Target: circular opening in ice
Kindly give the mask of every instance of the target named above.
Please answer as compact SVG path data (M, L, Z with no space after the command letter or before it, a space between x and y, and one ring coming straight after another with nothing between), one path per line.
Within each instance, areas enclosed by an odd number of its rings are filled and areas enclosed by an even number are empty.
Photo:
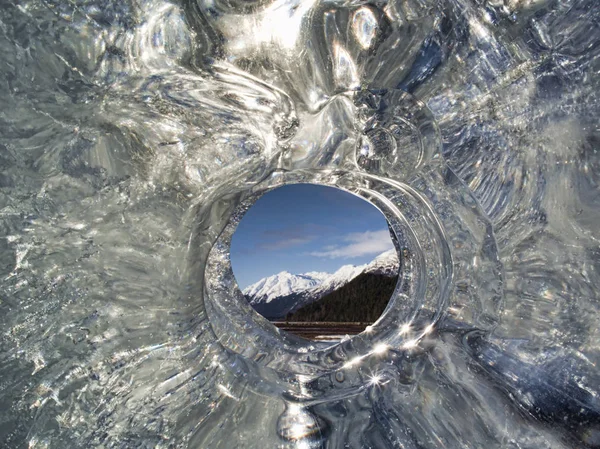
M308 375L334 373L339 369L354 370L357 361L384 353L386 348L417 342L428 333L445 308L447 293L452 274L449 250L444 238L443 232L423 197L416 194L410 186L381 177L355 171L332 171L297 170L275 172L256 184L241 186L238 191L215 190L199 211L193 237L189 244L197 249L190 253L190 268L195 275L190 282L204 282L202 301L211 328L221 344L237 357L245 373L258 369L263 377L267 367L278 378L272 386L290 373ZM313 341L282 331L252 309L244 297L234 277L230 257L232 236L244 215L261 196L277 188L293 184L313 184L332 187L360 197L379 210L387 221L396 248L400 268L397 284L385 311L377 321L359 334L333 342Z
M387 306L398 280L399 261L392 231L388 222L380 211L370 203L357 196L337 188L311 184L291 184L271 190L258 199L245 213L232 237L231 246L231 264L238 286L253 309L279 328L311 340L338 341L346 336L360 333L377 321Z

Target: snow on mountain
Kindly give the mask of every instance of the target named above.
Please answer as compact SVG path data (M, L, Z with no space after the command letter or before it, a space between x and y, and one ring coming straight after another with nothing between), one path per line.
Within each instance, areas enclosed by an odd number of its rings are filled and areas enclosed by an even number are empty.
M368 264L364 270L365 273L369 273L382 274L388 276L394 276L398 273L399 267L399 262L397 253L395 249L391 249L381 254Z
M309 276L311 277L319 280L322 281L328 278L332 274L325 272L313 272L315 271L311 272L304 273L305 276Z
M311 290L311 297L320 297L325 295L347 283L363 272L367 265L361 265L357 266L351 265L344 265L335 272L331 274L318 285Z
M398 272L399 263L396 250L392 249L379 255L369 263L364 265L344 265L332 274L321 272L312 272L296 275L284 271L276 275L265 278L246 288L243 293L253 306L261 313L270 318L285 316L288 312L296 310L319 299L343 286L361 274L366 273L382 274L388 276L395 276Z
M270 303L273 299L309 289L318 285L325 279L330 276L328 273L313 272L297 275L292 274L286 271L284 271L275 275L262 279L256 283L249 286L243 290L243 294L247 297L251 298L250 303L253 305L259 303Z

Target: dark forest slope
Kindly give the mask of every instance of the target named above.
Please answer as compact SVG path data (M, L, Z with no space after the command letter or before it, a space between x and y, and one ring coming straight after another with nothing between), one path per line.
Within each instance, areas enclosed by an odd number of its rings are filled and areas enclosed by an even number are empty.
M339 289L332 292L315 302L301 308L295 312L287 315L286 321L305 321L316 322L321 321L344 322L375 322L385 309L396 285L398 277L389 277L381 274L363 273Z

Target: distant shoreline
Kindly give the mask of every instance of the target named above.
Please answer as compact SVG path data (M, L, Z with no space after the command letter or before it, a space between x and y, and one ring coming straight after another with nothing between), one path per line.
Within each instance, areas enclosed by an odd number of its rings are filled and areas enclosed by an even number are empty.
M322 322L298 321L272 320L270 320L271 323L278 326L280 325L304 327L319 326L368 326L373 324L373 322L336 322L332 321Z
M365 331L366 327L370 326L373 323L365 322L296 322L272 321L270 322L282 330L309 340L318 341L334 341L343 339L346 336L357 335Z

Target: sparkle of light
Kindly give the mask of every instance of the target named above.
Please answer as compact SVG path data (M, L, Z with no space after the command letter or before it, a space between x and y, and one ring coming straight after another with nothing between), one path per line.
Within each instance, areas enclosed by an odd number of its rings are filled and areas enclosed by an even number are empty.
M378 343L373 349L373 353L378 355L385 354L389 349L389 345L388 345L384 343Z
M406 323L400 327L400 329L399 334L402 335L408 334L409 333L411 329L410 324Z

